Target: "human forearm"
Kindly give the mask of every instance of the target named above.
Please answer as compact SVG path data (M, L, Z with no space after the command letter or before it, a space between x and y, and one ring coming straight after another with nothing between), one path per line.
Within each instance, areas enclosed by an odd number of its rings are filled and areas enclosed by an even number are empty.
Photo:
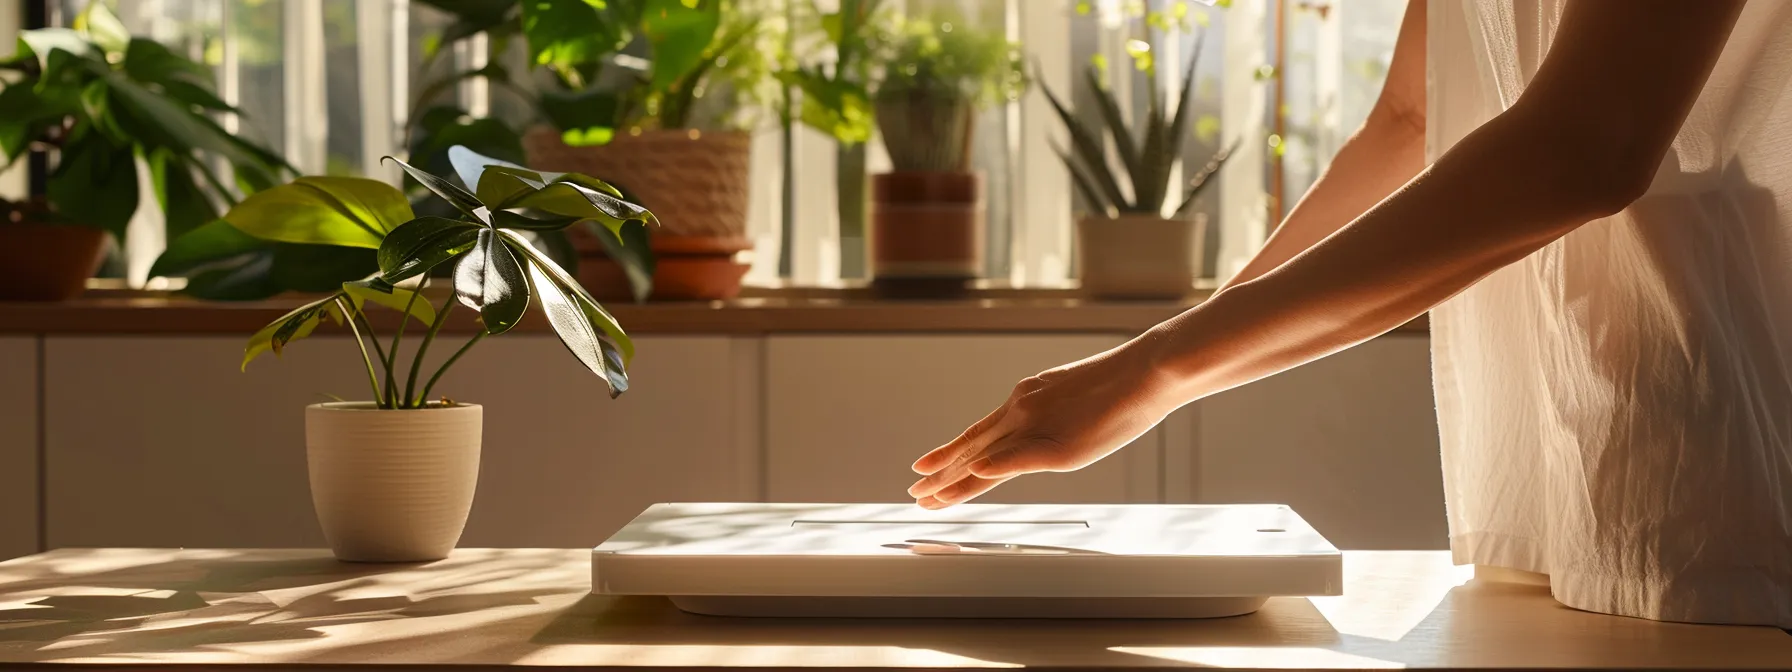
M1255 279L1274 269L1355 219L1414 177L1424 166L1423 120L1412 120L1396 112L1379 108L1357 133L1344 144L1326 170L1270 236L1261 250L1235 275L1224 283L1225 288Z
M1327 239L1263 276L1219 292L1203 305L1157 327L1127 347L1143 351L1162 383L1152 386L1158 404L1169 408L1288 369L1356 344L1409 321L1493 271L1523 257L1580 224L1621 208L1636 190L1635 169L1608 165L1600 148L1577 149L1574 138L1561 137L1544 115L1520 113L1497 119L1464 140L1411 183Z

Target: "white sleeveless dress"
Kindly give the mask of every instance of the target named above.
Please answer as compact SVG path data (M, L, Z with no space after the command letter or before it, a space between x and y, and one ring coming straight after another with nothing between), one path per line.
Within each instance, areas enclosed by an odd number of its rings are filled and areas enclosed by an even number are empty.
M1792 627L1792 0L1751 0L1707 85L1645 197L1617 216L1592 222L1446 302L1432 312L1433 359L1451 542L1456 561L1548 574L1555 598L1572 608L1662 620ZM1566 0L1449 0L1429 3L1428 157L1434 160L1463 136L1516 102L1548 50Z

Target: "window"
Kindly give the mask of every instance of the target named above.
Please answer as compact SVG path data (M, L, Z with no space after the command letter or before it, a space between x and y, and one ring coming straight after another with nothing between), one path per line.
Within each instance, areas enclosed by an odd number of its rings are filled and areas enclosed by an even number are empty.
M1026 46L1044 85L1068 94L1080 114L1094 114L1095 105L1081 72L1102 59L1129 115L1143 115L1150 75L1133 69L1125 51L1130 40L1146 39L1178 65L1187 62L1201 44L1194 113L1209 120L1183 150L1185 165L1200 165L1232 141L1239 147L1197 208L1210 220L1203 254L1209 275L1225 276L1244 262L1364 116L1380 86L1405 0L1236 0L1226 9L1187 4L1209 17L1204 40L1153 29L1128 15L1139 10L1173 11L1177 0L907 0L908 9L954 4L981 26L1002 31ZM515 72L527 69L520 43L488 56L488 44L476 39L432 61L424 56L449 19L426 5L399 0L111 0L111 4L131 31L174 45L215 68L223 95L246 113L224 123L269 143L306 173L362 174L396 181L398 173L378 161L385 154L401 154L418 94L447 73L497 59ZM987 278L1023 286L1060 286L1072 279L1072 187L1050 144L1062 131L1043 97L1032 91L1015 104L984 112L977 121L976 168L985 172L989 193ZM864 276L863 228L841 224L835 210L835 142L802 126L782 126L770 115L755 133L751 231L758 245L749 281L760 283L830 284ZM434 99L456 102L475 116L489 113L520 127L531 121L528 107L474 79L440 90ZM86 0L49 0L52 23L64 23L86 5ZM1159 68L1155 84L1173 86L1182 68ZM875 141L867 150L871 171L888 162ZM154 249L131 249L131 255L153 257ZM771 4L812 0L762 0Z

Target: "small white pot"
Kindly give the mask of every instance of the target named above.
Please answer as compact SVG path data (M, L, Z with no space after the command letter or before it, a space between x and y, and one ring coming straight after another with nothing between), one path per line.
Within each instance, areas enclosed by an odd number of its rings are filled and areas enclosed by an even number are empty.
M1189 294L1198 275L1206 224L1204 214L1189 219L1169 219L1148 215L1123 215L1117 218L1085 217L1077 221L1078 257L1078 276L1085 293L1098 298L1121 299L1181 299Z
M482 407L469 404L413 410L379 410L371 401L314 404L306 408L306 437L310 485L314 506L323 532L337 558L357 562L417 562L443 559L455 547L462 533L473 500L478 473L482 428Z

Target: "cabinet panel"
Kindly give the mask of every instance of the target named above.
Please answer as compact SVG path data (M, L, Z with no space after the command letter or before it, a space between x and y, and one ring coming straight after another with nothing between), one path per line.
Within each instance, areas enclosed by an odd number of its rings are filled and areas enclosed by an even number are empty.
M330 393L353 399L368 397L366 373L349 338L319 337L294 345L281 359L259 359L247 374L235 370L243 342L237 338L52 338L48 345L49 538L51 546L316 546L324 543L311 512L305 466L302 408ZM444 379L437 393L486 406L480 488L462 546L592 546L653 500L749 497L758 474L735 453L730 340L725 337L641 339L633 373L634 390L612 401L594 376L581 368L552 336L516 336L487 341L469 353Z
M904 501L906 488L915 480L909 465L924 452L946 442L1001 403L1020 379L1048 368L1095 354L1124 342L1119 336L847 336L775 337L768 340L766 372L768 496L775 501ZM1000 486L980 501L1003 502L1158 502L1158 461L1162 450L1156 431L1129 447L1079 473L1029 475Z
M1447 547L1436 419L1431 385L1428 340L1422 337L1386 336L1317 362L1198 402L1198 448L1197 497L1204 502L1277 502L1289 504L1342 549L1439 549Z
M33 337L0 337L0 560L37 552L40 513L38 507L38 472L39 428L37 339Z

